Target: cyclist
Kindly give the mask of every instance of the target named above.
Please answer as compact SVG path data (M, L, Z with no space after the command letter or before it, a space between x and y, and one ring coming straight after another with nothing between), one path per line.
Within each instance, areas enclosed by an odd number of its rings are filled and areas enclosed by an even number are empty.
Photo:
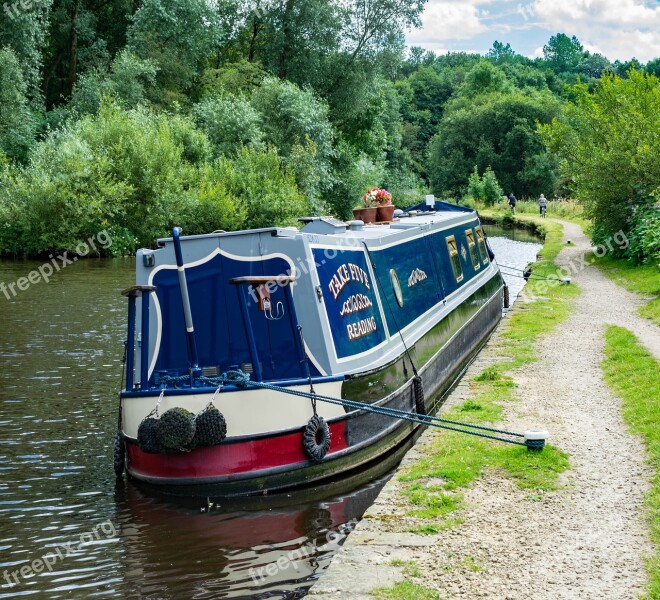
M547 208L547 200L543 194L541 194L538 202L539 204L540 211L540 215L541 217L545 217Z

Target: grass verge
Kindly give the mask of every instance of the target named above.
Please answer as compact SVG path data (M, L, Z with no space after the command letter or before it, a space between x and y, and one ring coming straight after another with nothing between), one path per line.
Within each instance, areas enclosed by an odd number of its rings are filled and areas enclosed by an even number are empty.
M660 363L641 346L634 335L626 329L611 325L606 332L605 358L601 365L607 382L617 395L622 398L624 419L631 430L642 437L649 452L648 459L654 471L651 490L647 499L650 512L649 518L652 538L658 549L655 556L647 562L650 579L648 598L660 598L660 410Z
M408 503L407 514L416 522L407 530L424 534L435 534L447 528L460 524L460 519L454 513L464 505L461 488L465 488L487 470L494 470L513 478L521 489L536 490L527 497L538 501L539 495L556 488L558 475L568 467L568 455L549 445L540 453L529 452L526 448L457 433L445 432L434 441L428 455L400 474L399 478L403 483L402 494ZM530 281L528 289L535 299L522 305L508 320L501 335L501 360L487 368L471 382L474 394L471 399L443 414L445 418L474 423L493 424L501 420L504 404L516 400L515 384L510 374L513 370L536 360L535 346L540 336L545 335L569 316L573 298L580 293L575 285L550 285L545 281ZM563 245L562 227L556 223L544 222L545 243L542 253L543 259L534 266L534 273L550 275L557 269L553 262Z
M479 214L506 226L512 226L517 220L534 219L538 219L541 223L546 222L539 216L539 207L536 202L526 201L519 201L516 206L516 214L513 215L507 203L501 203L491 207L485 208L479 207ZM560 219L580 225L586 233L590 232L592 227L591 221L585 218L581 207L578 202L570 201L562 201L548 203L547 217Z
M440 600L441 596L435 590L407 581L397 583L391 588L380 588L373 591L371 595L380 600Z
M616 259L609 256L594 259L594 264L598 266L606 276L616 283L628 290L653 299L639 310L640 315L653 321L656 325L660 325L660 268L656 265L646 265L636 266L624 259Z

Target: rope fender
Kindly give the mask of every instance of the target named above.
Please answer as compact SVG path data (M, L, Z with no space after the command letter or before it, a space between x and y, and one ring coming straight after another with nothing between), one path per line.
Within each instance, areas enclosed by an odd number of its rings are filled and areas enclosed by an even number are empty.
M304 431L303 442L304 448L310 459L315 462L321 462L326 455L330 447L331 441L331 433L328 425L322 417L314 415L307 424Z

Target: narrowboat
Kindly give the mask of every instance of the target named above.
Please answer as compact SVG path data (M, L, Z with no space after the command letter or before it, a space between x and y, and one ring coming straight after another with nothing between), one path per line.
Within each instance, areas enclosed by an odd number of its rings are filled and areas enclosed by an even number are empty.
M122 293L128 298L125 387L120 393L118 432L115 445L115 470L147 483L169 486L213 485L217 496L262 494L320 484L387 461L420 433L424 424L382 413L386 409L422 415L434 413L437 403L465 369L501 319L506 287L491 253L476 211L438 201L403 211L390 223L368 225L325 217L303 218L301 228L284 227L184 236L175 227L172 237L159 240L157 248L137 252L136 285Z

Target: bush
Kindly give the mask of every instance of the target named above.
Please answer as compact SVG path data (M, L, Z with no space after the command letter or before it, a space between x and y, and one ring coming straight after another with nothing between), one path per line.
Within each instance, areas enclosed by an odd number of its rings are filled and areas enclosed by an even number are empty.
M216 163L216 179L224 183L232 197L237 199L246 212L247 226L256 228L297 224L297 218L310 212L309 202L297 187L294 176L284 164L274 148L270 147L262 151L251 148L242 148L233 160L222 156Z
M250 146L257 148L261 147L263 136L261 129L259 113L251 106L249 102L241 97L228 94L223 96L210 97L203 100L195 106L193 113L198 126L205 132L214 148L214 156L228 156L234 153L242 146Z
M114 255L133 253L136 245L151 246L156 238L166 235L173 225L181 224L188 233L200 233L215 229L233 229L242 226L246 211L238 206L235 198L210 165L210 145L207 138L189 119L165 114L156 115L144 108L127 111L110 101L104 101L98 115L85 117L74 125L51 135L37 147L28 167L10 170L3 190L4 206L0 212L0 253L35 255L57 250L74 250L80 241L105 229L112 235L113 243L105 252Z
M625 249L625 255L633 262L637 264L647 263L660 263L660 205L656 200L660 195L660 189L648 201L637 204L631 204L630 208L631 216L629 217L630 229L628 233L629 246Z
M494 173L490 167L487 168L482 177L480 177L476 165L468 180L468 193L476 200L484 202L488 206L492 206L501 201L503 195L503 191L500 186Z

